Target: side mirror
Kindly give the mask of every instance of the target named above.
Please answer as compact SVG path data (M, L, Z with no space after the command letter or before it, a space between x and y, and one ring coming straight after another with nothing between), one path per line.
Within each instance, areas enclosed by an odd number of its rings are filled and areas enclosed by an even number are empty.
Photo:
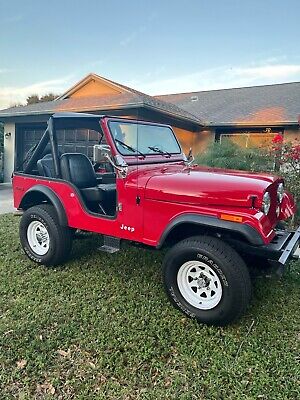
M121 167L128 167L128 165L121 155L117 154L114 158L114 162L116 166Z
M118 154L114 157L114 161L112 160L110 156L107 156L108 161L110 162L112 166L116 169L118 173L121 178L125 178L127 176L128 170L128 165L121 155Z
M98 145L94 145L93 148L93 161L96 163L106 163L107 161L107 155L111 156L111 147L108 145L100 144Z

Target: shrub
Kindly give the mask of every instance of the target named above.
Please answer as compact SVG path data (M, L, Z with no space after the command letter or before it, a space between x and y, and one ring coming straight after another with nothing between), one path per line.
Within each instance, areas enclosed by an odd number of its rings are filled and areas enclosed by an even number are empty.
M205 152L196 156L195 159L198 164L214 167L252 171L272 171L274 168L274 159L271 157L266 149L258 148L241 148L230 140L228 139L221 142L214 142L210 144Z
M278 165L280 169L280 174L285 178L286 185L293 194L297 200L300 200L300 145L297 140L291 141L285 141L281 135L278 135L273 138L270 154L275 158Z

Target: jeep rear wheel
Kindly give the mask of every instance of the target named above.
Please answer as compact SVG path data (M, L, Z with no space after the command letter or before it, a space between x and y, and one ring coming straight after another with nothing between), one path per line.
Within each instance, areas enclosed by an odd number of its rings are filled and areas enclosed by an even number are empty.
M44 204L42 205L34 206L25 211L20 222L20 240L24 251L30 259L40 264L48 266L52 266L60 264L64 262L70 253L72 246L72 235L71 231L68 227L64 227L59 224L56 212L53 206L48 204Z
M190 317L195 318L200 322L213 325L225 325L239 318L245 311L250 302L251 294L251 282L248 270L244 262L240 257L230 246L218 239L211 237L200 236L183 240L174 246L166 255L164 262L164 281L166 290L173 304Z

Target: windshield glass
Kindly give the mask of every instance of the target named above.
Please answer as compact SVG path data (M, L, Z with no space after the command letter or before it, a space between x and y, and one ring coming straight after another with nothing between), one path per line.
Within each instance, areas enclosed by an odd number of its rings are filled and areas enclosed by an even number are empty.
M143 155L164 154L169 156L173 154L181 154L181 150L174 134L170 128L165 126L160 126L129 122L111 121L109 123L109 127L117 148L122 155L133 155L138 153Z

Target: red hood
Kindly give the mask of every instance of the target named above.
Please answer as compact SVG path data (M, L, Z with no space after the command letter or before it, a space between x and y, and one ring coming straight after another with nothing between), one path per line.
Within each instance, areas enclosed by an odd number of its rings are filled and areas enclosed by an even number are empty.
M205 167L198 167L188 168L180 165L161 168L157 173L149 179L146 185L145 198L171 202L194 204L206 206L218 206L216 205L243 207L252 207L252 202L251 197L256 196L260 203L263 194L267 187L277 180L279 177L265 174L260 174L242 171L217 169Z

